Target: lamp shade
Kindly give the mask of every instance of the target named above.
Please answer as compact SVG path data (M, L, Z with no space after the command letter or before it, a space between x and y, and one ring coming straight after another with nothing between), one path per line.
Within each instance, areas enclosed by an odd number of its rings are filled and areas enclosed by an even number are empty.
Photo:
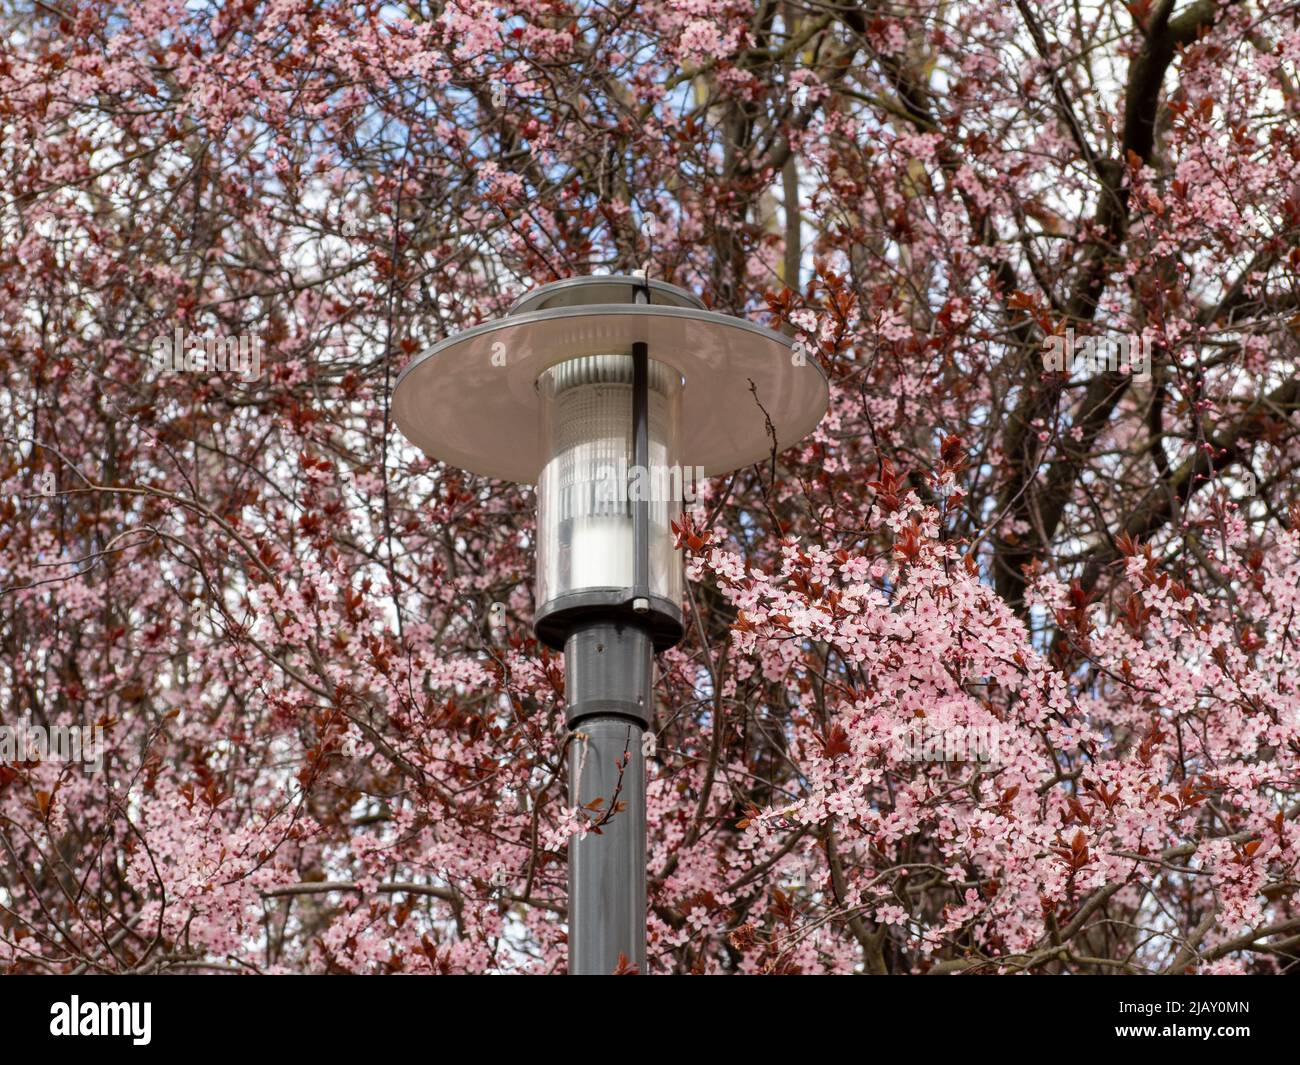
M518 300L504 318L477 326L440 342L413 359L400 374L393 397L394 419L405 436L431 456L478 474L523 483L537 483L548 455L543 435L539 381L551 366L575 358L630 352L634 343L646 342L651 358L680 374L679 456L683 464L702 467L705 477L725 474L789 447L813 431L827 408L829 386L815 359L794 356L789 337L738 318L706 310L697 298L676 286L626 275L568 279L541 287ZM648 294L648 303L636 303L638 288Z

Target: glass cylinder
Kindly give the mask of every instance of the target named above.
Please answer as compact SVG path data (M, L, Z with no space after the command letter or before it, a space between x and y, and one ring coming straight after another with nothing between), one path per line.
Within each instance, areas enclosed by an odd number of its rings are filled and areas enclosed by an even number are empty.
M634 501L649 498L649 591L680 607L683 587L682 561L674 545L670 523L680 517L683 490L693 484L678 464L678 421L682 383L679 372L653 360L648 361L648 411L649 469L641 471L634 466L632 412L633 358L629 353L579 357L549 368L537 382L542 399L542 438L547 457L538 482L537 603L540 612L560 598L595 591L631 591L634 581L633 528Z

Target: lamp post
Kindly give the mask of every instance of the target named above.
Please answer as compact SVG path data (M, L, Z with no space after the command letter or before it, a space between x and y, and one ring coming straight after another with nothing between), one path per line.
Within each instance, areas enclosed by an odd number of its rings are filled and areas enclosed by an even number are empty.
M642 736L652 723L653 655L678 643L683 633L683 571L670 526L680 515L686 472L699 467L705 476L723 475L793 445L814 429L827 408L828 388L823 373L782 335L734 317L708 311L696 297L675 286L633 275L572 278L543 286L518 299L504 317L447 338L413 360L400 375L392 398L395 421L406 437L432 457L481 475L537 485L535 633L540 641L565 655L567 725L575 734L570 749L570 804L586 809L595 799L600 831L571 842L569 864L569 973L612 974L621 961L645 973L645 783Z

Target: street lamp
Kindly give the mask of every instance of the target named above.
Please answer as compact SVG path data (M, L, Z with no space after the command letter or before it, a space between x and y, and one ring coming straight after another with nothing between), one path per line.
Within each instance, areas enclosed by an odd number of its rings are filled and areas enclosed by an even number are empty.
M566 656L566 722L576 735L570 747L570 803L584 809L596 799L600 831L571 844L569 879L569 972L576 974L611 974L622 960L645 971L645 786L642 735L652 721L653 654L675 645L683 634L681 558L670 525L681 513L685 485L696 467L707 477L725 474L794 445L814 429L827 409L828 387L820 368L785 336L731 316L708 311L697 297L665 282L612 275L568 279L543 286L518 299L505 316L437 343L403 369L393 394L393 416L404 435L432 457L477 474L537 486L535 632L539 640Z

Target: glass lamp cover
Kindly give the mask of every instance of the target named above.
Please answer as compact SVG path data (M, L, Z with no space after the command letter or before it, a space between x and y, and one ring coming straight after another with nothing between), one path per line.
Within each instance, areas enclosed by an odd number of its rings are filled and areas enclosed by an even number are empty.
M682 595L682 567L669 524L680 516L683 490L688 490L687 474L677 464L678 421L682 383L678 372L653 360L648 361L649 471L637 471L634 466L632 423L633 356L613 354L576 358L549 368L537 381L542 400L542 439L546 454L537 489L537 601L539 609L564 595L598 589L631 589L634 582L633 533L634 500L649 497L649 591L679 606Z

